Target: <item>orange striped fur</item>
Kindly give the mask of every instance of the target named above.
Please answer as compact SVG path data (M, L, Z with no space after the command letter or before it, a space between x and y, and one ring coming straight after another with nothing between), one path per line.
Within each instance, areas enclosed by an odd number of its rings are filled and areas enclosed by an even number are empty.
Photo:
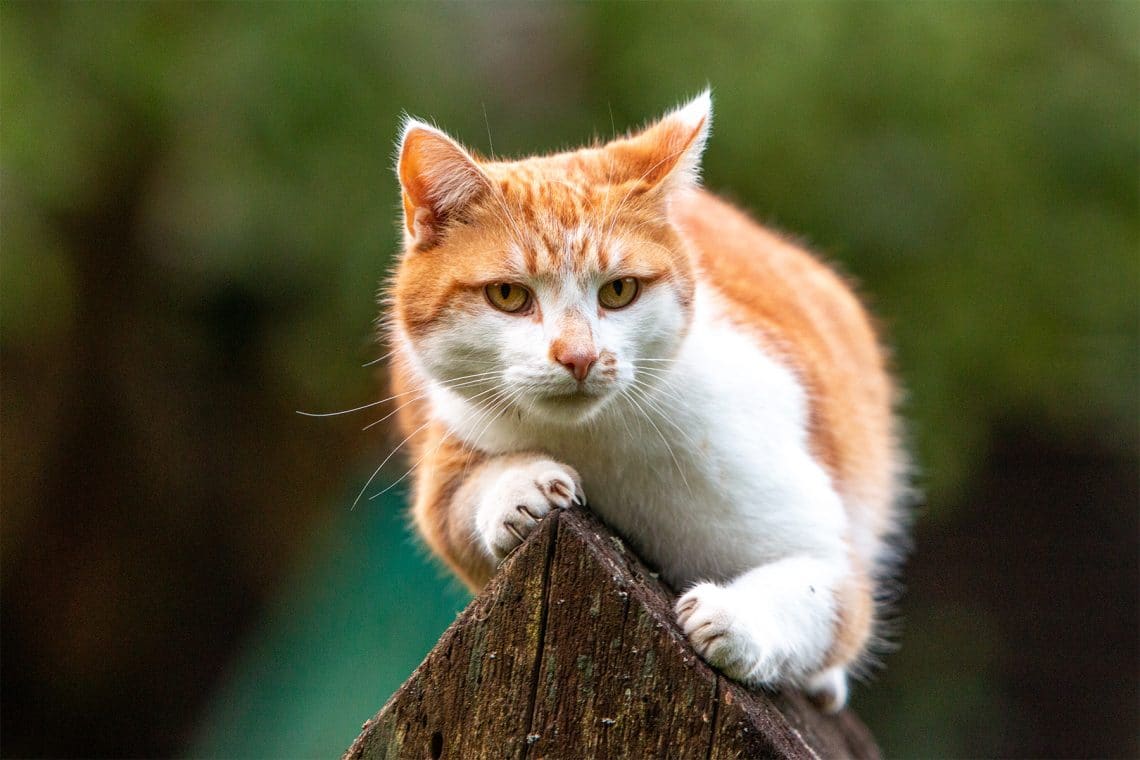
M527 511L506 504L499 524L485 515L491 492L529 504L523 472L540 472L535 510L570 504L580 491L609 520L629 538L676 585L699 583L678 604L679 620L704 656L746 682L801 685L835 708L846 698L843 674L864 652L873 627L875 585L891 554L887 539L896 526L902 459L894 436L893 387L873 324L846 282L813 256L695 184L710 115L707 94L636 135L572 152L513 161L482 160L434 128L412 120L404 130L399 167L405 215L405 247L391 287L394 391L411 398L398 415L415 467L414 521L429 546L474 590L487 582L499 557L493 534L506 539L533 526ZM803 604L804 619L831 626L825 643L813 632L796 651L802 666L766 670L762 640L749 650L764 622L739 620L715 601L724 588L747 594L748 546L725 552L725 559L670 568L672 534L664 527L643 528L647 516L628 516L637 497L610 483L614 476L575 444L612 424L611 439L635 418L656 447L656 437L633 410L660 415L656 429L673 459L638 453L628 467L681 469L711 494L721 487L700 469L720 450L731 463L731 443L716 440L717 425L686 409L684 389L668 387L626 412L615 388L640 373L641 386L682 381L693 343L708 331L731 343L734 334L755 350L754 365L782 389L781 370L794 380L787 403L793 417L801 391L805 404L806 468L819 483L818 524L835 525L838 535L806 551L805 573L817 567L829 591L825 605ZM610 310L589 294L620 277L639 288L630 305ZM515 283L530 295L525 306L509 314L489 303L488 287ZM526 356L534 387L502 380L513 369L507 355ZM749 671L727 664L723 641L733 640L756 661ZM733 402L741 414L779 395L760 382L756 398ZM708 641L688 626L703 614L702 630L725 630ZM769 647L795 649L794 634L780 633ZM693 451L688 432L704 440L710 459ZM799 614L795 595L769 601ZM645 498L682 511L664 495L647 493ZM779 547L766 545L756 556L779 559ZM629 357L630 346L640 340L637 349L662 355ZM638 323L638 309L654 309L654 318ZM745 521L770 519L766 514L725 518ZM796 585L790 568L779 582ZM550 437L528 433L532 424ZM767 461L749 464L761 473ZM638 451L635 440L622 451Z

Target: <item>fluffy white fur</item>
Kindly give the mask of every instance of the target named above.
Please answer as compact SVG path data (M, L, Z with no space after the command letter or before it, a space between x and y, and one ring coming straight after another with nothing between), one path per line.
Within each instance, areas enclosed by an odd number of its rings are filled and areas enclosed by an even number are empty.
M474 448L497 454L542 450L550 455L488 473L472 530L496 560L517 543L505 523L524 534L535 524L515 509L522 502L541 513L572 500L547 498L535 483L537 469L573 480L605 520L616 527L674 587L691 589L678 602L679 619L701 653L734 677L751 684L793 683L820 691L842 704L842 673L815 680L830 643L835 619L834 585L847 571L845 511L828 477L808 451L806 395L793 373L727 320L713 291L698 288L692 325L687 332L669 288L649 289L634 307L598 318L594 302L604 274L594 282L563 281L535 294L544 303L544 325L493 312L456 322L418 345L422 371L432 388L433 405L456 436ZM546 350L564 318L587 320L601 358L584 385L595 400L566 402L556 397L577 387L569 373L549 359ZM450 391L440 381L501 367L502 373Z

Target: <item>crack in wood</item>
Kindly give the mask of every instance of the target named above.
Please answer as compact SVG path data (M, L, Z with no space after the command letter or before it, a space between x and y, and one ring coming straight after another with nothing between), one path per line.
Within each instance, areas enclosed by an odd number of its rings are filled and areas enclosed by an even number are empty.
M544 565L536 651L527 710L527 732L521 747L520 757L524 759L529 756L534 728L535 708L544 660L546 629L551 601L550 597L551 571L558 542L559 522L555 519L551 528Z
M714 693L714 698L710 723L710 735L705 760L712 760L713 754L716 747L719 725L719 707L723 685L723 676L717 675Z

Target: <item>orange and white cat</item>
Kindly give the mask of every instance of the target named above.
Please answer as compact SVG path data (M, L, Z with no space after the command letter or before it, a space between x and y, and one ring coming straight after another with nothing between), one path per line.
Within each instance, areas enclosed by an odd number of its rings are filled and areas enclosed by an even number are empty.
M872 324L847 284L812 256L697 186L699 163L710 125L711 101L707 92L638 134L574 152L510 161L479 159L433 126L409 119L403 130L398 163L406 226L404 250L390 292L394 390L412 397L400 411L400 423L413 449L416 523L428 544L475 590L550 510L586 501L682 594L676 605L677 620L701 656L744 684L802 687L832 710L845 704L848 669L857 664L873 630L875 587L890 560L903 460L894 436L892 385Z

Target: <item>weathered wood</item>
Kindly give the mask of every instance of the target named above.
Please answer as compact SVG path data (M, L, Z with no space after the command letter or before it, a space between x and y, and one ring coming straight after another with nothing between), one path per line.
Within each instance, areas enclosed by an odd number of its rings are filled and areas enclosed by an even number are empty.
M574 509L548 518L528 541L505 562L488 588L463 612L416 671L363 730L345 756L352 759L403 758L743 758L878 757L872 737L852 713L824 717L799 694L771 695L750 691L714 671L695 654L672 619L672 592L591 513Z
M459 615L424 661L363 730L345 757L393 760L412 757L447 758L521 757L529 727L534 678L542 645L546 577L558 522L546 521L534 535L508 559L487 588Z
M549 609L536 709L531 728L531 757L566 756L569 748L579 757L619 757L635 746L643 757L698 757L708 753L716 695L716 676L680 638L667 618L666 601L620 540L580 512L562 521L551 572L547 602Z

